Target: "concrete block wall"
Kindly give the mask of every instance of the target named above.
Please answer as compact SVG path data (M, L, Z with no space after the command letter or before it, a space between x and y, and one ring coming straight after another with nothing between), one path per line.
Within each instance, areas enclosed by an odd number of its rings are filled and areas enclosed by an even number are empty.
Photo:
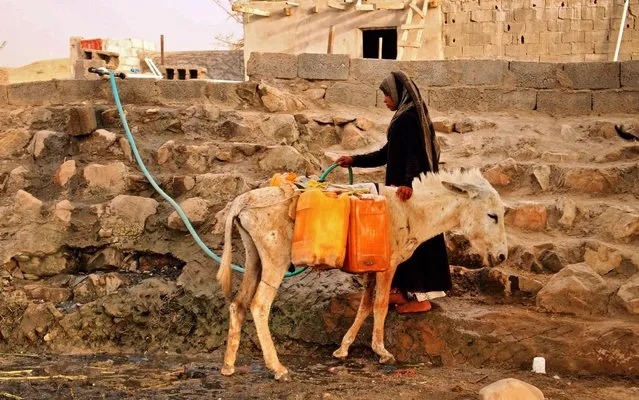
M244 54L242 50L234 51L192 51L170 52L165 53L165 65L178 66L196 66L206 68L206 76L211 79L238 81L244 81L245 76L244 71ZM160 68L161 60L160 53L155 53L152 58L155 64Z
M624 0L451 0L442 2L444 59L458 59L481 58L552 62L608 61L613 59L623 8ZM619 60L639 60L639 0L631 0L620 50Z
M452 110L467 111L536 110L559 115L581 115L593 113L639 113L639 61L609 62L553 63L499 60L461 60L405 61L358 59L350 59L346 56L307 54L296 55L269 53L253 53L248 63L247 73L253 81L268 80L277 83L283 80L304 79L327 87L325 99L328 103L368 107L383 107L383 98L378 89L380 82L392 71L403 70L416 82L430 107L440 111Z
M155 43L150 41L139 39L115 39L107 38L102 40L102 50L110 52L114 52L119 54L120 64L118 69L122 71L129 71L133 68L141 69L140 57L157 51L157 47Z

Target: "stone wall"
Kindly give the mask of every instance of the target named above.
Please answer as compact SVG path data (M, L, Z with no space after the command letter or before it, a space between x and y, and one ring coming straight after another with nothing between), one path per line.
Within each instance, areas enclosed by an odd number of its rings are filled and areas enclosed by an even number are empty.
M328 104L343 104L361 107L384 107L378 85L392 70L405 70L417 83L430 108L441 111L455 110L466 111L535 110L558 115L583 115L593 113L639 113L639 61L576 63L548 63L494 60L455 60L400 62L389 60L350 59L345 55L304 54L300 55L255 53L248 63L248 74L253 82L223 83L200 81L179 82L165 81L123 81L118 84L123 103L161 104L179 101L207 102L212 99L233 102L256 96L257 81L275 81L276 85L285 85L296 80L308 80L308 87L325 89L324 101ZM110 90L106 82L51 81L0 86L0 105L39 105L62 104L86 101L112 101Z
M325 99L330 103L342 103L364 107L383 106L381 94L377 88L379 84L391 71L400 69L406 72L416 81L430 107L440 111L451 110L496 111L512 109L542 111L553 114L626 113L639 112L639 61L576 63L548 63L496 60L454 60L401 62L390 60L375 60L351 59L344 55L303 54L298 56L281 54L254 53L249 61L247 72L251 79L292 79L299 78L317 81L328 81Z
M173 66L193 65L207 69L207 77L211 79L240 81L244 81L245 76L244 71L244 54L241 49L236 51L191 51L171 52L165 53L165 64ZM156 53L153 57L153 60L157 66L160 66L160 54Z
M623 0L455 0L442 2L444 49L445 59L464 58L500 58L533 61L564 62L605 61L613 59L623 8ZM631 0L620 50L620 60L639 59L639 26L636 22L639 11L639 0Z

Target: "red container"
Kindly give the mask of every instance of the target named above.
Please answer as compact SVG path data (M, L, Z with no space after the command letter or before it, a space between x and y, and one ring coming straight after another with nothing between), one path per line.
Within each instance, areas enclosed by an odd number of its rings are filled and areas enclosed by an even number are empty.
M373 272L382 272L390 267L390 217L386 199L381 196L373 196L365 198L359 198L352 196L350 200L350 219L346 257L342 271L355 274Z
M102 40L100 39L91 39L87 40L81 40L81 49L102 50Z

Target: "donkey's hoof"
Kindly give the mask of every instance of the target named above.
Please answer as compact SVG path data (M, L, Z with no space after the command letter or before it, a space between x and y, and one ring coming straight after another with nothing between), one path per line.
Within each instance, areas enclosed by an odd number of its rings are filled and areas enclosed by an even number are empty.
M275 373L275 379L280 382L287 382L291 380L291 377L288 371L288 370L285 369L281 372L279 372Z
M340 348L341 349L337 349L333 354L334 357L340 359L346 359L348 355L348 351L343 350Z
M235 368L233 367L223 367L221 370L221 374L225 376L230 376L234 374L235 370Z
M381 356L379 362L381 364L394 364L397 362L392 354Z

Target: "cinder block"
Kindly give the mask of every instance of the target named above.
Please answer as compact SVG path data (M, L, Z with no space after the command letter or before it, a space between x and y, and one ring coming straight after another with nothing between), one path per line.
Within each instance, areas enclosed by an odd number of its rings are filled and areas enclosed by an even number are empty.
M583 54L581 55L593 54L595 48L594 43L587 43L584 42L580 43L571 43L571 53L574 54Z
M143 49L144 47L144 41L141 39L130 39L131 46L132 48Z
M593 31L594 29L594 21L592 20L572 20L570 26L571 24L571 29L577 31Z
M492 43L491 42L491 35L490 35L483 33L479 33L475 35L470 35L469 40L469 46L481 46ZM479 55L483 55L480 52Z
M449 24L460 24L469 23L470 21L470 13L468 12L453 12L451 13L446 13L445 17Z
M155 84L157 83L155 79L126 79L118 83L118 88L122 103L125 104L133 103L141 105L157 105L161 104L160 99L158 86Z
M22 106L59 104L57 97L56 81L42 81L40 82L30 82L8 85L8 104L11 105Z
M564 67L564 72L571 82L574 89L612 89L620 87L620 67L618 63L606 62L600 63L566 64Z
M522 8L513 10L513 16L515 21L518 22L533 21L536 17L536 12L533 8L529 8L525 7L527 8Z
M487 108L486 111L517 110L533 110L536 108L537 100L537 91L532 89L519 89L513 90L499 88L495 89L486 89L484 93L484 99Z
M237 105L241 104L241 100L237 94L239 85L233 82L210 82L204 81L205 85L205 93L209 101L218 103L223 103L233 105Z
M352 59L351 64L350 78L353 80L377 87L392 71L401 70L414 80L420 88L431 86L448 86L455 83L459 73L450 69L450 64L446 61L408 61L400 62L389 60Z
M517 44L509 44L505 46L504 47L504 54L508 57L516 59L526 54L526 49L525 45Z
M463 34L477 34L482 33L482 24L478 22L469 22L462 24L461 30Z
M494 17L493 16L494 7L493 9L488 8L490 9L484 9L476 10L472 11L470 17L470 21L475 22L485 22L492 21Z
M326 89L325 99L328 104L347 104L362 107L374 107L377 103L377 93L375 87L363 84L344 82L338 82Z
M571 54L572 49L571 44L567 43L548 43L548 53L554 55L567 55Z
M462 48L460 47L451 47L448 46L444 47L444 58L447 59L454 59L461 58L462 56Z
M597 91L593 92L593 111L599 113L613 113L617 114L622 113L628 114L639 113L639 90L608 90L606 91Z
M206 82L199 80L158 80L156 84L159 96L163 102L173 103L176 102L203 101L207 100L206 91Z
M548 45L545 43L538 43L534 44L526 44L526 54L529 55L539 56L543 54L547 54L548 52Z
M74 104L86 102L114 102L113 97L108 80L61 80L56 82L56 92L55 99L58 104Z
M561 55L553 55L547 54L545 55L540 55L540 62L559 63L561 62Z
M621 87L639 87L639 61L624 61L620 63L620 67Z
M543 43L560 43L562 38L562 32L540 32L540 41Z
M270 78L293 79L297 78L298 72L298 56L291 54L269 53L264 53L252 52L247 65L247 74L252 78Z
M449 69L456 72L459 76L459 82L461 85L482 86L502 85L508 71L508 62L504 60L456 60L454 61L449 61Z
M608 60L608 56L603 54L585 54L584 57L584 61L587 62L604 62Z
M562 65L558 64L541 62L526 62L512 61L509 65L509 70L515 75L515 85L519 87L541 89L549 89L561 87L558 80L558 75L562 69Z
M588 32L584 32L584 38L585 42L590 43L598 43L607 42L609 39L609 35L607 31L592 31Z
M484 54L484 46L480 44L481 45L477 45L463 46L462 49L462 54L464 58L481 58Z
M592 96L592 92L588 91L570 91L570 92L555 90L540 90L537 95L537 110L554 115L587 115L591 113Z
M610 20L606 18L604 19L599 19L593 20L593 30L597 31L608 30L610 29L611 25Z
M562 36L561 42L564 43L580 42L584 42L585 40L585 32L581 31L571 31L569 32L563 32L561 36Z
M558 18L564 20L577 20L581 19L581 6L569 6L565 7L559 7L558 12Z
M483 111L487 108L484 99L483 90L479 88L467 87L453 87L449 88L433 88L428 91L428 105L434 109L440 111L456 110L461 111Z
M298 77L311 80L345 80L349 79L350 61L349 56L344 54L307 54L300 54L298 60Z
M605 7L597 6L583 6L581 10L581 15L582 19L591 20L602 20L606 18Z
M571 21L567 20L548 20L548 31L555 32L567 32L571 30Z
M571 54L569 55L562 55L561 59L563 63L581 63L585 62L585 54Z

